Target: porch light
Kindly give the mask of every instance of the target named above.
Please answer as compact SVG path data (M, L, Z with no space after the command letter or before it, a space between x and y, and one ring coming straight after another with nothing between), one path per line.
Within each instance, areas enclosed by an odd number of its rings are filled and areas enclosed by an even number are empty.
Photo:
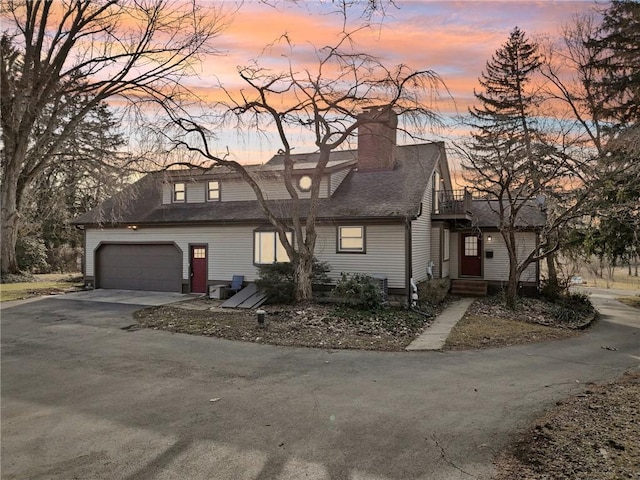
M487 236L487 241L490 242L492 241L492 236L490 235Z

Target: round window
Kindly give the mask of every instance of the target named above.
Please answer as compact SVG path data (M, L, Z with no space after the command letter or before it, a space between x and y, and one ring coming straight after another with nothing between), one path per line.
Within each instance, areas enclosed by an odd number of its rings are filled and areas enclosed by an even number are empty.
M298 182L298 185L301 191L306 191L310 190L312 183L312 179L309 175L305 175L300 178Z

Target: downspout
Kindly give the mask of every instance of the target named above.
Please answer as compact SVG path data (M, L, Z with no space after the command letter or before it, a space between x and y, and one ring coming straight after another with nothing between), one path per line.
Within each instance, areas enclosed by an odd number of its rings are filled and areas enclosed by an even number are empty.
M411 289L412 278L412 229L410 217L406 217L405 220L405 292L407 299L407 305L411 305L412 299L412 287Z
M540 259L538 259L535 264L536 270L536 291L539 292L540 290L541 283L540 282ZM541 231L537 231L536 234L536 250L539 254L540 250L540 243Z

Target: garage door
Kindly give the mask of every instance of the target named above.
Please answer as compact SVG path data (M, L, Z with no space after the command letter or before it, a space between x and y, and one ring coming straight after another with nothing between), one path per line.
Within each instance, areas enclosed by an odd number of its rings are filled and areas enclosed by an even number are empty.
M96 284L97 288L177 292L182 292L182 253L174 244L106 244L99 248L96 255L96 267L97 279Z

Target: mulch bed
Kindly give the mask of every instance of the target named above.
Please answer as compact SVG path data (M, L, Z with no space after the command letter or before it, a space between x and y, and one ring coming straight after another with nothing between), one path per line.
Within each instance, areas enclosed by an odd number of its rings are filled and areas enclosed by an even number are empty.
M181 303L144 309L134 314L140 327L275 345L336 349L358 349L388 351L401 351L432 323L433 319L402 308L387 308L372 312L348 307L323 304L293 305L271 305L264 307L267 312L265 326L258 325L255 310L225 309L219 307L219 302L203 297ZM568 329L580 328L584 325L559 324L550 316L548 304L540 300L522 299L517 310L508 310L494 297L479 298L472 304L465 317L454 330L445 348L452 349L469 349L505 346L544 340L566 338L576 334ZM433 312L438 313L453 299L449 298Z
M585 392L558 403L556 407L548 411L527 430L509 451L498 456L495 462L497 471L496 480L520 479L525 480L589 480L594 479L603 480L640 479L640 371L626 375L616 382L605 385L590 385Z
M173 332L213 336L229 339L277 345L337 349L355 349L393 351L402 351L431 321L420 314L402 309L388 308L373 313L350 308L316 304L301 306L280 305L264 307L267 312L265 326L259 326L255 310L223 309L212 305L208 299L198 299L183 304L149 308L136 312L135 316L141 327L165 330Z

